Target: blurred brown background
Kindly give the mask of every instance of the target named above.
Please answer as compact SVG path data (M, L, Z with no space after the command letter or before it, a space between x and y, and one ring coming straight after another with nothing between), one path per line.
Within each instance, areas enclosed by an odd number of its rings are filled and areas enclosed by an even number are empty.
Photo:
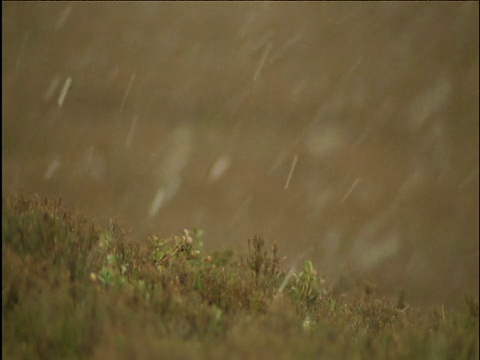
M378 283L380 288L393 293L406 289L407 302L452 304L466 292L478 292L479 270L479 31L478 2L432 3L153 3L2 3L3 194L61 196L69 208L83 212L104 227L113 216L142 240L151 232L164 237L195 226L204 230L207 249L229 246L245 251L247 237L262 233L268 244L277 241L288 265L299 268L305 259L312 259L319 271L335 280L343 274L355 274Z

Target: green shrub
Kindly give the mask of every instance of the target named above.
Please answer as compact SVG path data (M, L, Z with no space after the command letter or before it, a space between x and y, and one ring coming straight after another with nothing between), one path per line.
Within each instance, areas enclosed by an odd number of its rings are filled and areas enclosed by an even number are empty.
M104 230L98 229L84 218L64 211L59 200L26 199L20 197L2 199L2 355L7 359L148 358L223 359L227 358L334 359L338 358L399 359L478 359L478 298L466 297L463 308L447 311L441 306L431 310L409 307L402 297L398 299L380 296L369 286L345 296L336 294L327 280L316 271L308 259L300 271L284 271L276 243L267 251L264 239L256 235L247 241L247 254L239 255L228 249L207 254L203 247L203 233L198 230L185 230L182 235L165 238L152 236L142 241L135 240L114 221Z

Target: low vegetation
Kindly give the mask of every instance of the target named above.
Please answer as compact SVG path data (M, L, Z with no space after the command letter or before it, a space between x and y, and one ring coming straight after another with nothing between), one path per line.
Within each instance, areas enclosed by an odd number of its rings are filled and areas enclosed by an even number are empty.
M137 242L114 221L105 229L99 229L80 216L71 214L63 209L59 200L26 199L19 197L2 199L2 357L7 359L322 359L479 359L479 313L478 298L465 297L464 307L447 311L441 306L428 310L408 306L402 298L390 298L376 294L372 287L364 286L347 294L338 291L316 271L310 261L306 261L299 271L284 269L277 244L266 244L263 238L256 236L248 240L245 255L226 249L208 253L204 250L202 232L198 230L185 230L183 234L167 238L153 237Z

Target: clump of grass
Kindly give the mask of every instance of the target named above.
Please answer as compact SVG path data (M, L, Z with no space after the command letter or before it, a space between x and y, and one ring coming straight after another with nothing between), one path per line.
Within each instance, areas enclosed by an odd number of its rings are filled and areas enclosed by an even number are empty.
M136 240L113 219L107 229L99 229L84 218L63 210L60 200L25 199L20 197L2 199L2 304L3 356L10 359L91 358L149 358L222 359L230 357L247 358L324 359L339 358L478 359L478 298L467 297L463 308L447 311L441 306L430 311L408 307L404 298L389 298L376 294L374 288L366 285L360 293L351 292L347 298L332 291L335 287L319 274L309 259L299 271L284 271L277 244L268 247L263 237L255 236L247 241L247 254L236 254L231 249L207 253L204 249L203 233L199 230L184 230L183 234L166 238L152 236L143 240Z

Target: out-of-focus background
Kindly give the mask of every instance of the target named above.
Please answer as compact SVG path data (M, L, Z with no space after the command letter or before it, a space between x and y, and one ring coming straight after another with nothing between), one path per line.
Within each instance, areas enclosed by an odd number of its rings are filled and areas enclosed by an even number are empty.
M154 3L38 3L2 2L3 195L61 196L68 208L83 212L103 227L115 216L141 240L151 233L166 236L194 227L203 229L207 248L232 247L245 250L247 237L261 233L269 244L277 242L288 266L300 267L309 258L320 272L334 280L346 274L362 277L395 294L405 289L406 300L416 304L453 303L465 293L479 291L479 12L478 2L430 3Z

